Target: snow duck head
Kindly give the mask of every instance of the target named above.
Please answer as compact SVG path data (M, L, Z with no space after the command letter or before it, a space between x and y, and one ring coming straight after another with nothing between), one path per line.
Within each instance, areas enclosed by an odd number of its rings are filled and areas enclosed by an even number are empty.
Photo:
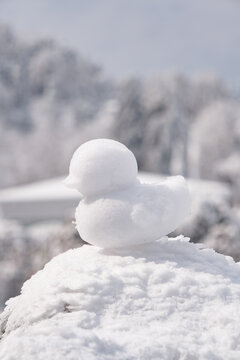
M69 169L69 175L64 182L67 186L78 190L82 195L84 197L96 196L103 193L123 188L132 184L137 181L137 177L138 169L136 160L134 154L124 145L116 141L108 139L94 139L83 144L74 152Z

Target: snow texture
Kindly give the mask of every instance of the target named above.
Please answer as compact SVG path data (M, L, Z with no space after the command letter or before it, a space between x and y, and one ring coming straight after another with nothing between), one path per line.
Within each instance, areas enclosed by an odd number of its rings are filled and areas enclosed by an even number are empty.
M104 248L112 248L136 245L147 242L152 242L173 231L181 224L190 211L190 195L184 178L180 176L169 178L163 182L156 184L141 183L137 178L137 162L132 152L119 142L108 139L96 139L88 142L80 146L74 154L70 164L70 173L65 183L77 189L83 196L76 211L76 226L81 238L88 243Z
M136 359L143 360L147 359L156 360L198 359L215 360L240 359L240 324L239 320L240 306L240 267L230 258L216 253L212 250L202 249L200 245L189 243L188 239L181 237L170 239L165 237L151 244L145 244L130 248L108 250L86 245L78 249L68 251L56 257L24 284L21 295L9 300L0 320L3 337L1 341L0 352L1 360L33 360L51 359L66 360L81 359L96 360L119 359L123 360Z
M65 182L70 187L76 188L84 196L93 196L114 190L120 189L132 184L136 181L138 169L136 159L132 152L124 145L116 141L108 139L96 139L87 142L80 146L75 152L70 163L69 175Z

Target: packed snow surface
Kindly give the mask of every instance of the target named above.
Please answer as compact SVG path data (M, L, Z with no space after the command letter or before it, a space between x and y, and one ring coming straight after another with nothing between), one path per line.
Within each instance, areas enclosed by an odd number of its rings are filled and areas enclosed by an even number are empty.
M3 337L0 344L0 360L44 360L48 359L69 360L81 359L96 360L115 359L127 360L132 359L151 360L204 359L208 360L233 359L240 360L240 266L230 258L216 253L212 250L203 249L182 237L171 239L165 237L151 244L143 244L135 247L110 250L85 245L81 248L68 251L56 257L24 284L21 295L8 301L7 306L0 319Z
M113 248L129 246L153 241L175 230L189 214L190 202L190 196L184 177L176 176L159 183L142 183L137 177L137 165L136 160L132 152L119 142L108 139L97 139L88 142L80 146L74 154L70 164L70 174L66 181L68 185L77 189L83 196L76 211L76 227L82 239L91 244L104 248Z
M85 198L81 201L76 211L76 226L82 239L92 244L105 248L117 247L135 245L147 242L152 242L176 229L177 227L189 213L189 196L185 181L182 177L177 176L158 184L146 184L138 182L134 185L121 190L101 195L101 197L90 198Z
M127 147L119 142L109 139L96 139L87 142L80 146L74 153L71 162L70 162L69 175L65 182L70 187L76 188L84 196L95 196L113 190L120 189L135 182L137 177L137 163L134 155Z

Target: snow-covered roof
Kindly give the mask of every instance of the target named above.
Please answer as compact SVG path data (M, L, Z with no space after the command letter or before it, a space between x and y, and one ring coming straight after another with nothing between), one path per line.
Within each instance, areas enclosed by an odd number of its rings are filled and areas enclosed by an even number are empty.
M24 185L8 188L4 189L0 191L0 202L3 203L12 202L10 201L17 202L38 201L53 200L76 199L80 197L76 191L72 189L67 188L63 183L65 177L59 177L61 178L56 178L43 181L36 182Z
M10 300L0 320L3 337L0 348L0 360L36 360L49 359L68 360L77 359L100 360L130 360L139 359L143 360L198 359L213 360L240 359L240 344L239 340L240 328L239 316L240 310L240 266L231 259L208 249L201 249L200 245L192 244L182 237L171 239L165 237L155 243L117 250L105 250L92 246L86 245L81 248L68 251L56 257L28 281L24 284L21 295Z
M79 193L75 190L66 188L63 183L64 178L53 179L9 188L0 191L0 212L4 218L17 220L23 223L29 223L54 219L59 220L73 216L75 207L76 207L80 199Z

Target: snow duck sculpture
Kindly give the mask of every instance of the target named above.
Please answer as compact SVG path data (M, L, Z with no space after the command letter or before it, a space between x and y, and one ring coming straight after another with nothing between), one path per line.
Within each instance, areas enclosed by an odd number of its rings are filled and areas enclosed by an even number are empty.
M77 189L83 197L76 210L76 227L82 239L91 244L103 248L113 248L133 246L148 242L152 242L173 231L177 228L189 213L190 205L190 197L186 182L182 176L173 176L160 183L142 183L138 178L138 168L134 154L124 145L116 141L108 139L97 139L86 142L74 152L70 165L69 174L65 181L65 185Z

